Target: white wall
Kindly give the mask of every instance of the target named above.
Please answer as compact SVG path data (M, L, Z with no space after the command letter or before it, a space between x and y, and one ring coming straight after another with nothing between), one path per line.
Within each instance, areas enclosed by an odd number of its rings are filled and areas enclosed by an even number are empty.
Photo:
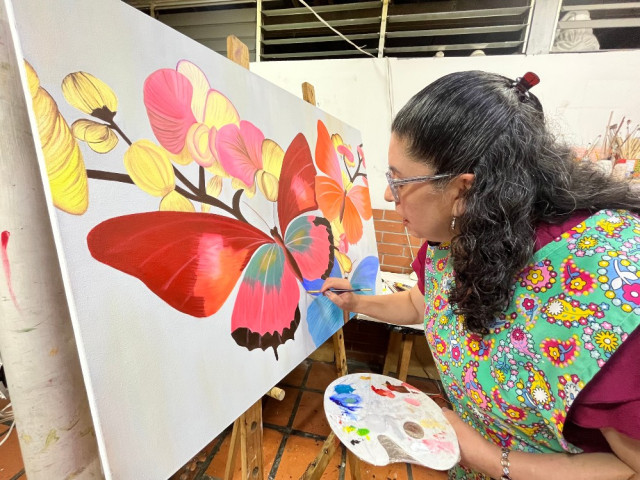
M532 70L541 77L541 83L534 88L556 132L562 134L572 145L585 146L605 131L609 115L613 111L613 122L617 122L624 116L631 119L634 125L640 123L640 50L615 52L573 53L529 56L525 55L404 59L364 59L263 62L251 64L251 70L296 95L301 97L301 84L305 81L315 85L317 105L322 109L359 129L362 133L374 208L391 208L381 197L386 183L384 179L389 131L392 117L409 98L423 87L441 76L455 71L479 69L498 73L514 78Z

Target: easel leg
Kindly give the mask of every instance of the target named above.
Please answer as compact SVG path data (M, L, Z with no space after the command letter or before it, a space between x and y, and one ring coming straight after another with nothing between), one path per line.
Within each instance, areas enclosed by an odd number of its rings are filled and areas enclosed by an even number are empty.
M410 361L412 349L414 341L414 336L409 334L403 334L402 339L397 374L398 372L398 379L404 382L407 379L408 369Z
M335 354L335 359L338 376L343 376L347 374L346 350L344 343L344 334L342 328L333 335L333 339ZM347 450L347 460L350 467L351 477L354 480L361 480L361 464L360 459L351 452L352 451ZM349 319L349 312L343 312L343 318L345 325Z
M235 461L237 456L237 451L239 444L239 437L238 432L240 428L240 417L234 421L230 442L230 445L223 480L231 480L233 476L233 469L235 465Z
M397 372L397 364L399 363L400 353L396 353L400 351L401 336L402 337L400 333L394 331L390 331L387 349L385 356L385 359L382 374L384 375L388 375L393 372Z
M320 452L311 464L310 464L300 480L316 480L320 479L327 467L330 460L336 452L340 444L340 442L333 432L331 432L325 441Z
M263 480L263 463L262 440L263 436L262 427L262 402L260 399L240 417L240 442L241 446L242 480Z
M263 480L263 466L262 443L263 434L262 429L262 400L260 400L253 405L234 422L230 443L230 447L224 474L224 480L232 480L238 445L240 445L241 454L242 480Z

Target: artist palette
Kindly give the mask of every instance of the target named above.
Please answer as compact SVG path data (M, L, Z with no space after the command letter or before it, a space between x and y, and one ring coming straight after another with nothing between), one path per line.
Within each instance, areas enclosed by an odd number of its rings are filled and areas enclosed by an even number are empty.
M456 464L460 457L459 445L454 430L443 414L441 408L423 392L408 384L384 375L357 373L338 378L327 387L324 398L324 407L329 424L341 442L362 460L372 465L381 466L397 462L404 462L423 465L436 470L447 470Z

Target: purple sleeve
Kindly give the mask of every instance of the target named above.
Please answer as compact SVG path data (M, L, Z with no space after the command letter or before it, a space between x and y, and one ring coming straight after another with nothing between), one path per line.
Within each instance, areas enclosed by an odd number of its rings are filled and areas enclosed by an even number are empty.
M422 295L426 294L425 293L425 277L424 279L425 270L426 252L429 244L425 241L422 246L421 246L415 259L411 265L413 269L416 273L418 278L417 284Z
M640 361L640 328L636 328L622 344L609 360L578 395L571 407L565 424L564 435L568 441L588 452L611 451L599 429L610 427L631 438L640 440Z

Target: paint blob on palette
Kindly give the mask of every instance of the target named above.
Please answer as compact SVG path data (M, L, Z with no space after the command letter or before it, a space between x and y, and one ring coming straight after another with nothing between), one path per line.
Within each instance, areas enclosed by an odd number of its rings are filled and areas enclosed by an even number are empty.
M456 464L460 457L459 445L453 428L444 416L440 407L424 393L408 384L384 375L356 373L344 376L337 379L326 388L324 399L324 407L329 424L342 443L361 459L373 465L381 466L397 462L417 463L436 470L447 470Z

